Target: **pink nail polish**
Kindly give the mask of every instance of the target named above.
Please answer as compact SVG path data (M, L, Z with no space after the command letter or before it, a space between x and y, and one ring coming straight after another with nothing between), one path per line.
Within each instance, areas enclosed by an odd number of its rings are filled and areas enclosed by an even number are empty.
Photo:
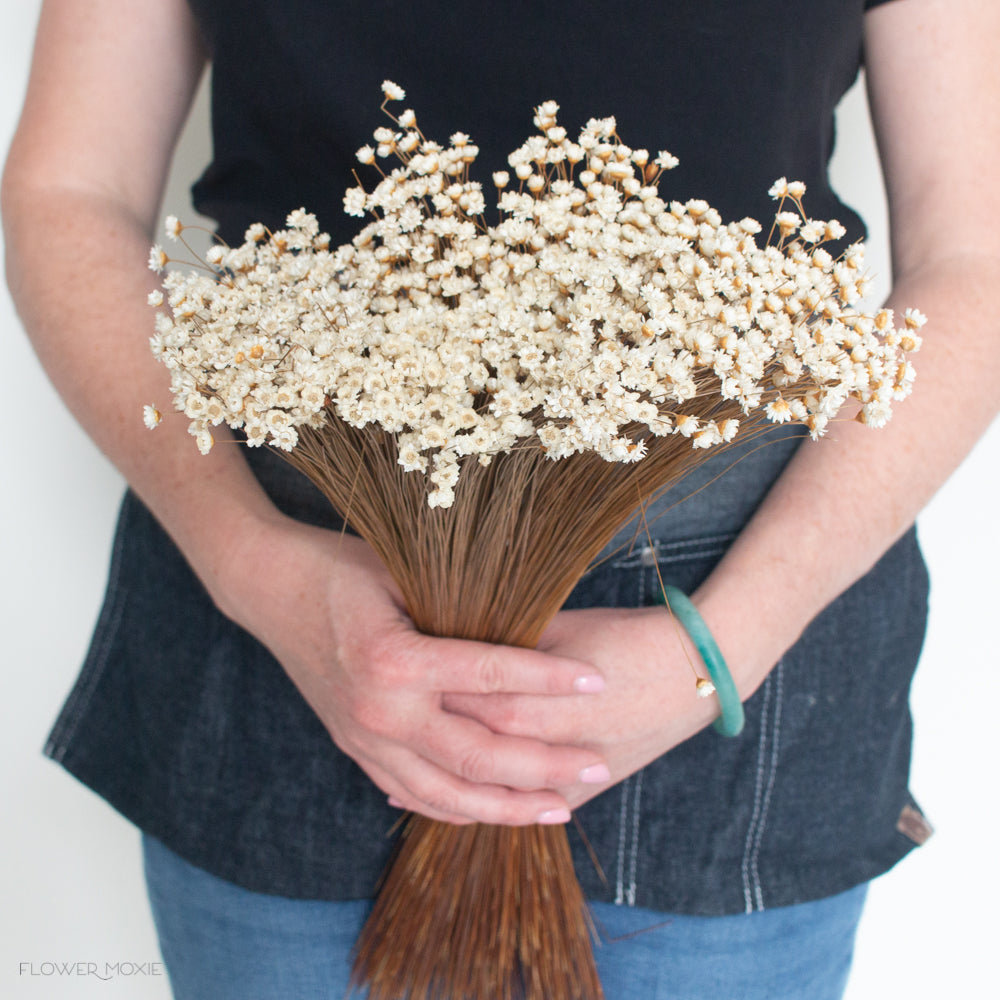
M574 687L577 692L582 693L598 693L604 690L605 686L605 681L603 677L599 675L589 675L576 678L574 682Z
M607 782L611 780L611 775L608 767L604 764L595 764L582 769L579 775L579 779L581 783L595 784Z
M536 823L543 825L548 825L563 824L569 822L571 815L568 809L552 809L541 813L537 818Z
M390 806L394 808L401 809L405 808L401 802L393 796L389 796L387 801Z

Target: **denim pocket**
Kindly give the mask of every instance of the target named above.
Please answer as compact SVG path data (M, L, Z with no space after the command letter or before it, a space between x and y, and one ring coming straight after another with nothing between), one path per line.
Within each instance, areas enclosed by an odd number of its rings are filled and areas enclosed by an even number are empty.
M661 538L654 535L605 552L579 582L565 605L568 610L589 607L641 607L658 603L661 583L673 585L690 594L709 574L735 538L735 533L717 533L694 538L680 539Z

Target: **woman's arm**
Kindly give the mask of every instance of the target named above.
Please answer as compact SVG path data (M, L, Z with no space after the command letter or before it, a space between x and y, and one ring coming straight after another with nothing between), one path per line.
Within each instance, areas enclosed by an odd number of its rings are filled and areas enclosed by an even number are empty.
M889 304L899 309L917 305L929 318L922 349L913 360L918 373L913 395L898 406L888 427L874 431L853 422L836 423L823 440L804 444L746 528L694 598L728 660L744 699L754 692L780 657L825 606L868 570L900 536L989 425L1000 404L1000 319L991 298L1000 287L1000 188L996 181L996 159L1000 146L1000 5L984 0L900 0L875 9L866 17L866 63L870 98L888 189L895 283ZM591 659L609 682L600 698L558 711L533 699L451 700L453 709L475 712L503 732L536 732L553 741L576 740L604 754L617 781L704 726L715 708L698 700L675 632L661 608L632 611L600 610L562 613L542 642L548 651ZM571 801L583 802L601 789L576 788Z
M565 799L551 788L574 783L582 769L601 761L593 751L494 734L478 723L442 711L442 690L572 693L579 678L596 675L592 666L530 651L425 637L416 633L401 607L394 586L366 544L288 520L275 509L252 476L236 445L220 443L207 458L197 454L182 417L168 412L154 437L141 424L142 405L166 397L168 379L147 348L153 315L145 300L156 282L146 266L170 155L206 60L186 0L47 0L43 8L27 99L4 175L2 193L9 283L26 329L44 366L71 410L169 532L222 610L269 646L337 741L388 794L404 797L432 816L516 823L565 818Z
M750 679L764 671L822 608L865 572L912 522L990 424L1000 404L1000 323L990 301L1000 284L1000 192L994 180L1000 139L1000 70L994 57L1000 42L1000 7L982 0L901 0L879 7L867 16L866 60L869 95L888 193L894 285L889 304L899 309L914 304L930 317L923 346L914 360L918 373L913 396L899 405L889 425L875 432L853 423L835 426L827 439L802 448L722 565L697 595L704 611L720 627L738 598L733 589L756 584L759 624L751 636L757 652Z

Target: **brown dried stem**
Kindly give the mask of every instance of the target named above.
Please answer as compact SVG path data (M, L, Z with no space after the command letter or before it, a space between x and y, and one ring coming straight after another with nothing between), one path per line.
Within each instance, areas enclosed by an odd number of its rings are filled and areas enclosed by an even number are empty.
M465 459L452 509L429 508L424 476L403 471L398 464L394 437L376 428L355 429L340 420L330 406L325 427L301 430L298 446L285 457L310 477L378 553L400 586L415 626L426 633L532 647L592 561L641 503L673 485L708 456L679 435L647 439L648 455L637 464L610 463L588 452L550 462L536 440L498 456L487 466ZM372 1000L598 1000L602 995L591 948L592 924L573 867L563 827L458 827L414 816L408 820L379 891L375 908L356 946L355 984L367 984ZM687 409L702 418L719 420L739 415L736 404L722 400L716 391L700 395ZM765 420L744 417L740 441L761 429Z

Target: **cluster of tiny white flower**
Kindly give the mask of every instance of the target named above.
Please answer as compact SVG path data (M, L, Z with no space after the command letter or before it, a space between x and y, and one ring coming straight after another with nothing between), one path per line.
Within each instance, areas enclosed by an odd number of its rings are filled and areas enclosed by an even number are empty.
M318 427L336 417L357 428L373 423L395 437L401 466L429 477L428 504L449 507L465 456L487 464L494 455L534 442L553 460L592 450L610 462L634 462L644 457L648 435L682 434L698 449L733 440L741 414L763 411L769 421L799 421L816 437L849 398L860 403L859 420L878 427L889 418L891 402L908 394L914 373L904 355L918 349L924 317L910 309L898 329L890 310L867 314L857 307L865 288L862 247L857 243L835 258L824 246L844 236L840 223L805 218L802 183L779 180L769 193L780 202L771 245L758 246L759 223L749 218L726 225L706 201L666 202L657 194L660 175L678 162L669 153L627 148L618 138L614 118L589 121L574 143L556 121L558 106L550 100L535 110L536 133L508 157L511 171L494 173L502 221L487 226L482 186L468 177L478 149L463 132L453 135L447 148L425 138L407 109L357 154L366 165L394 155L400 162L369 191L352 187L343 198L347 213L373 218L350 243L335 249L304 209L289 214L286 229L272 234L256 223L238 248L213 247L202 272L168 272L150 304L170 307L158 314L152 351L171 370L173 395L203 453L212 446L211 428L224 422L244 431L248 444L294 448L300 425ZM707 418L706 394L732 402L726 419ZM149 263L158 272L171 260L157 245ZM386 100L404 98L403 90L386 80ZM171 216L166 235L177 238L183 227Z

